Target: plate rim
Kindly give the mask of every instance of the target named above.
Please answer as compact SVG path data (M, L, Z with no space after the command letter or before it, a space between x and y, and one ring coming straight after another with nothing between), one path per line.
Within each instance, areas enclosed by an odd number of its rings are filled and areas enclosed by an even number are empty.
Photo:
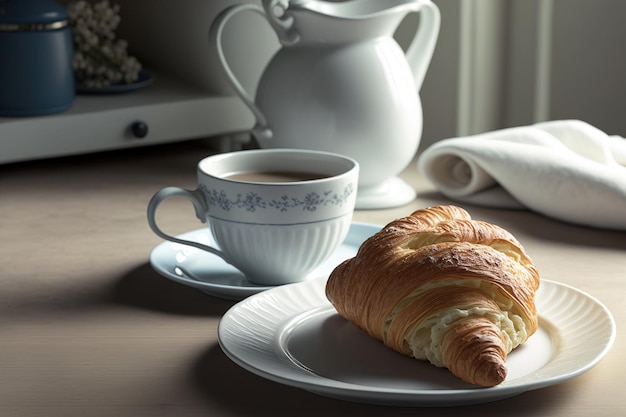
M583 297L603 314L607 321L608 338L603 346L598 345L598 350L594 355L593 359L568 372L540 380L520 384L502 385L486 388L450 389L425 390L377 387L332 379L310 372L306 379L304 371L291 362L280 358L278 353L280 346L273 346L274 354L280 363L278 369L289 369L290 375L280 375L254 363L248 362L232 351L225 337L225 327L236 312L248 303L252 303L258 306L260 298L269 297L278 302L281 297L277 293L291 290L296 291L315 285L321 286L327 280L323 277L315 280L307 281L272 289L252 296L232 306L222 317L218 326L218 344L226 356L245 369L264 378L286 385L299 388L325 396L356 402L385 405L416 406L456 406L490 402L515 396L525 392L542 388L563 382L585 373L599 363L612 347L616 337L616 324L614 318L606 306L595 297L571 285L542 278L542 284L560 290L572 291ZM304 306L300 312L284 317L274 330L278 332L289 322L311 310L333 304L327 302ZM553 325L549 317L544 317L540 311L540 318ZM559 353L552 360L543 365L541 369L554 362ZM280 334L275 333L273 340L277 340ZM292 374L296 368L301 374ZM323 384L332 380L332 385Z

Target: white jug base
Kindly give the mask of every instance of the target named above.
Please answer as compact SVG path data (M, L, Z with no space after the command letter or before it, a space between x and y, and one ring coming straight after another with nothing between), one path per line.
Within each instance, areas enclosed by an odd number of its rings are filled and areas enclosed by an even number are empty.
M391 177L376 185L364 187L359 187L356 202L356 209L378 209L395 207L404 205L410 203L416 198L417 194L414 188L398 177Z

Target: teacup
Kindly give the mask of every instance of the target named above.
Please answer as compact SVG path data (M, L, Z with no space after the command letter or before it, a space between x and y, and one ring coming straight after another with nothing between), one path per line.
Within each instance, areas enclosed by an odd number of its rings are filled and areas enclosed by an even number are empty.
M197 166L198 186L194 191L176 187L166 187L157 192L148 204L148 221L151 228L158 236L170 241L195 247L219 256L242 272L250 282L262 285L279 285L305 280L341 243L348 233L356 200L359 166L355 159L332 153L300 149L261 149L237 151L210 156L200 161ZM192 201L197 218L208 223L218 248L168 235L159 228L155 219L158 206L165 200L172 197L185 197Z

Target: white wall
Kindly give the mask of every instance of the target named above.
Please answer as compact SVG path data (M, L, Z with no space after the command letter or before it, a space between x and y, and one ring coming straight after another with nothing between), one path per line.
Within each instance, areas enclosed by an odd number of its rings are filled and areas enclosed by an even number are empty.
M425 123L421 149L440 138L476 133L511 126L523 125L545 120L573 118L584 120L611 134L626 135L626 49L623 45L626 40L626 26L622 23L626 15L626 1L620 0L433 0L442 10L442 26L440 40L421 94L424 107Z
M550 118L581 118L612 134L626 135L626 26L623 21L626 17L626 0L554 0L552 44L552 69L551 73Z

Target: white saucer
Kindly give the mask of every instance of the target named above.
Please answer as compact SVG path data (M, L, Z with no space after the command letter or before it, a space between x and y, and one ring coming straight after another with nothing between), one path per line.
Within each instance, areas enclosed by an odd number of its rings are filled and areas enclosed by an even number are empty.
M218 339L223 350L233 361L249 371L265 378L322 395L357 402L402 406L454 406L490 402L563 382L586 372L598 363L612 346L616 335L615 322L607 308L594 298L570 286L543 279L536 298L540 329L507 357L508 376L503 383L491 388L481 388L462 382L448 371L397 353L375 340L340 316L325 296L326 277L303 282L275 288L248 298L236 304L223 317L219 324Z
M257 285L247 280L242 273L218 257L204 251L188 246L166 241L153 248L150 255L150 263L155 270L165 277L174 281L200 290L208 294L221 298L238 300L273 287ZM364 240L379 231L381 227L369 224L353 222L345 240L326 261L310 274L311 277L328 276L336 266L344 260L353 257ZM202 228L179 236L179 238L215 245L211 232L209 228Z

